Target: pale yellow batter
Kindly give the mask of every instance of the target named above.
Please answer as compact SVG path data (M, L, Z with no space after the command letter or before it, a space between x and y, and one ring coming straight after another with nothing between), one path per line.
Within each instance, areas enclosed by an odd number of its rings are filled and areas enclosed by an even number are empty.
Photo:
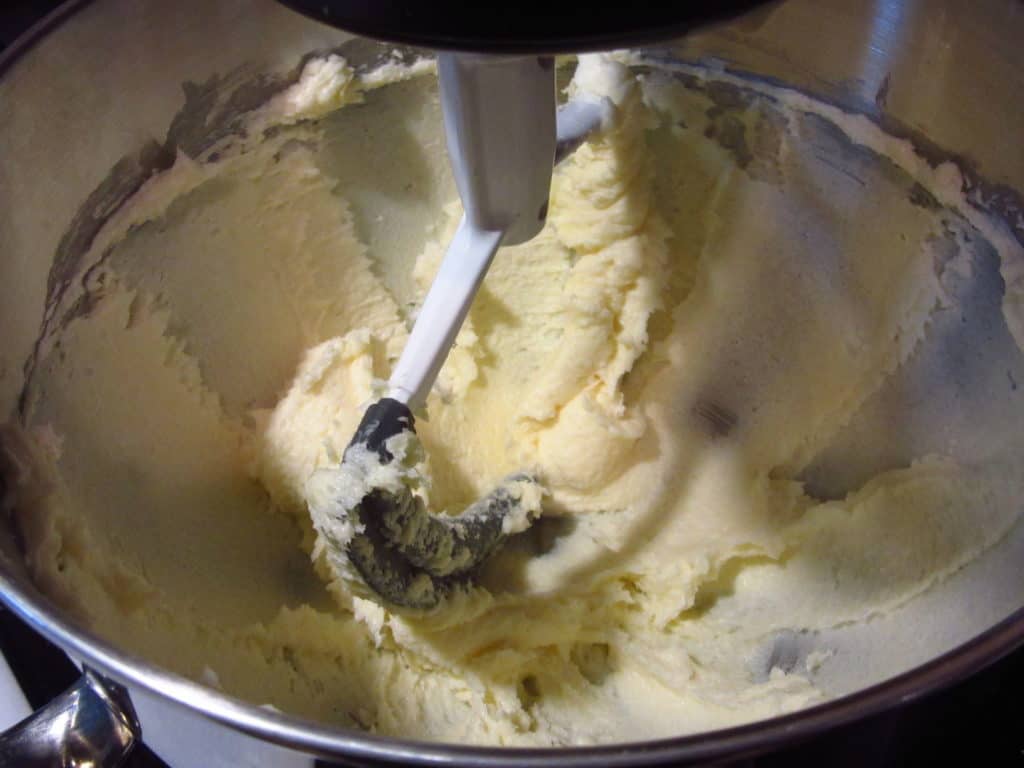
M183 155L108 223L91 249L90 308L43 344L26 411L4 431L7 473L35 582L103 635L129 650L255 703L375 732L464 743L562 745L635 740L701 731L794 710L833 694L816 677L843 658L819 633L889 614L979 556L1015 526L1024 482L1024 423L1011 410L1007 429L965 460L953 438L880 465L841 488L814 494L820 468L844 460L846 446L937 345L944 311L960 311L953 278L973 275L969 244L989 234L963 212L948 169L932 170L854 119L836 129L842 116L718 79L667 73L588 56L567 91L612 98L616 119L556 169L548 226L532 242L500 251L417 425L427 456L423 470L432 509L459 510L514 471L536 472L544 487L543 517L488 564L477 589L424 616L395 615L336 581L308 518L307 483L314 470L337 463L367 403L378 397L460 214L445 157L435 83L426 64L358 78L338 57L312 61L298 83L249 116L250 135L194 159ZM883 420L859 442L881 457L901 426ZM1022 371L1019 352L1002 318L1003 368ZM1000 240L1003 272L1020 254Z

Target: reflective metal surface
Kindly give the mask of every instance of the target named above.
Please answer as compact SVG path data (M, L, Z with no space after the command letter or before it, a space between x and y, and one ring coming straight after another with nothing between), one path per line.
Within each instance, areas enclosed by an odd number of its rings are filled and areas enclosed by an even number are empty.
M47 290L47 274L67 224L119 160L163 135L181 104L181 82L202 83L242 71L249 77L272 77L293 68L301 53L335 46L346 37L269 3L194 0L173 4L124 0L72 4L0 60L0 103L18 106L0 111L0 142L6 157L0 168L0 285L19 285L17 299L0 302L0 413L15 408L22 366L36 337ZM661 54L779 81L872 118L893 135L911 137L922 152L957 157L989 195L1015 197L1024 186L1024 67L1019 48L1024 36L1024 5L1014 0L875 0L790 0L665 47ZM556 750L504 750L410 742L341 729L259 708L168 672L99 639L42 596L27 580L12 531L0 531L0 591L11 608L74 656L122 683L146 688L236 729L321 756L434 764L603 766L707 761L751 755L899 705L959 680L1024 644L1023 608L953 651L882 684L795 714L707 734L620 746ZM1024 243L1024 221L1007 222Z
M773 79L873 117L893 133L914 133L956 155L990 182L1024 190L1024 154L1020 140L1024 117L1024 73L1019 44L1024 37L1024 5L1016 0L984 0L966 3L949 0L823 0L817 3L792 0L751 13L735 22L686 38L671 49L676 56L686 59L715 59L727 66Z
M123 762L139 739L141 730L125 691L119 686L87 670L76 684L25 720L0 735L0 765L18 766L22 768L115 768Z

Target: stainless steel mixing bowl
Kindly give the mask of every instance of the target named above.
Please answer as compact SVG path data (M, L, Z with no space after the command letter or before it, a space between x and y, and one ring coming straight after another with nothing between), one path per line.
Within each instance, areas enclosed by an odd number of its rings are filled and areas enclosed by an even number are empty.
M94 236L103 220L153 172L169 163L163 142L170 124L178 146L205 142L239 110L253 106L285 81L304 52L335 48L348 38L266 1L190 0L175 3L98 0L68 3L9 49L0 61L0 329L0 410L6 415L16 407L24 361L30 357L49 294L59 290L63 261ZM873 0L789 0L658 49L653 55L715 66L785 85L867 116L891 134L911 140L923 156L957 161L974 191L1006 216L1007 227L1024 243L1019 190L1024 190L1024 58L1024 7L1016 0ZM0 751L18 748L44 762L69 734L81 750L101 744L111 765L136 736L138 724L119 683L136 704L144 728L148 718L207 718L224 727L226 750L251 750L232 742L244 736L329 758L491 765L629 765L739 758L884 711L966 677L1024 643L1024 607L991 626L978 626L955 649L881 683L797 713L726 730L661 741L602 747L528 751L413 742L364 734L269 711L222 694L124 652L84 630L36 590L26 576L11 529L0 534L0 588L8 606L92 670L73 694L42 715L48 719L7 736ZM241 84L231 105L199 98L205 135L182 114L182 83Z

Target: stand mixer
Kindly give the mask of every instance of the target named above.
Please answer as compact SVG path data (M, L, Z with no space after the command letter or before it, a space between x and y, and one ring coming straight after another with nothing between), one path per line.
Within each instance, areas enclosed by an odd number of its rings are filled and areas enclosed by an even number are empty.
M183 367L159 367L166 351L176 349L177 334L163 339L161 322L124 329L110 309L129 306L132 293L109 284L103 297L107 313L75 319L73 336L62 337L98 375L112 368L102 397L88 397L90 381L80 377L66 388L57 375L72 370L68 364L37 380L34 392L83 396L54 427L68 437L63 453L101 482L90 484L63 472L71 488L65 518L81 520L97 542L97 567L85 575L108 573L112 545L125 542L130 576L149 574L161 592L111 622L102 601L66 606L47 597L85 581L74 568L60 581L32 581L19 557L17 517L6 523L4 602L90 667L128 686L146 732L145 742L174 764L238 765L244 750L237 729L261 739L248 739L269 751L282 744L306 756L283 764L311 766L314 760L578 766L751 759L754 754L861 720L866 729L832 743L848 759L860 744L877 761L881 746L890 744L897 707L964 677L1021 643L1020 528L1000 546L946 579L941 557L907 584L935 584L891 614L873 594L845 610L854 601L813 602L797 598L832 588L832 565L872 557L880 548L855 546L853 558L798 541L800 558L778 565L744 558L719 581L716 571L692 578L699 610L671 622L671 633L650 628L662 595L677 596L674 565L731 555L712 539L721 507L713 496L704 519L710 524L702 531L681 504L675 485L634 484L631 498L669 508L677 538L661 516L637 510L650 523L642 540L629 527L628 508L618 518L609 543L638 541L636 549L599 558L575 548L587 542L588 509L544 500L544 515L527 534L510 540L473 578L492 591L446 601L435 616L409 615L380 608L381 599L359 601L344 582L334 595L322 584L334 575L310 568L305 483L315 466L335 461L353 433L366 401L386 393L371 388L375 378L387 378L412 319L402 312L419 288L420 301L443 252L437 235L455 232L449 163L439 148L440 107L435 81L420 76L425 67L403 55L387 76L406 79L367 82L363 103L348 103L317 122L303 120L279 134L251 133L255 155L239 154L240 167L265 172L259 181L222 161L198 169L229 186L229 206L193 227L191 218L162 232L162 217L130 233L120 263L147 279L143 286L182 288L171 305L185 321L206 321L195 333L200 343L223 340L223 355L196 348L199 362L214 374L234 373L227 382L207 377L242 415L250 403L263 407L285 389L299 355L350 331L371 331L358 359L338 359L305 430L282 417L294 445L317 458L302 461L289 482L296 500L285 507L266 504L264 474L253 483L249 453L235 450L234 424L183 418L154 430L151 416L180 413L152 382L174 381ZM713 373L730 373L730 362L717 340L774 334L761 346L780 361L770 369L785 376L776 386L755 379L741 394L769 389L785 407L776 409L777 421L806 419L801 374L821 360L815 354L798 370L794 343L815 334L775 332L769 323L742 325L731 311L749 294L753 303L784 307L786 278L770 279L771 296L757 277L770 267L762 246L795 247L789 263L808 265L808 275L877 254L875 230L885 230L892 252L919 266L925 276L933 274L926 241L900 227L909 219L940 224L944 212L924 192L954 192L953 152L977 162L963 191L963 210L983 199L1007 205L1024 172L1010 128L1021 122L1012 84L1019 81L1013 32L1021 33L1020 15L1000 0L965 9L953 2L870 4L789 2L764 15L630 57L635 115L618 107L613 126L593 137L554 174L549 227L525 246L499 250L467 321L479 339L465 335L454 349L438 382L458 398L439 408L436 391L430 398L431 423L415 426L428 447L435 485L428 507L456 512L522 466L543 466L545 487L558 499L566 486L530 442L536 434L591 473L600 491L610 473L601 473L602 445L569 438L570 432L521 421L540 374L551 373L550 361L580 348L534 328L571 327L560 315L536 319L534 301L556 311L571 300L562 289L580 262L563 240L571 223L584 235L605 228L605 210L564 196L578 176L610 166L592 162L591 153L606 149L617 181L643 168L643 195L672 229L663 270L645 269L648 280L690 279L690 259L723 255L735 257L736 301L697 308L688 326L669 328L656 316L652 352L628 382L627 402L674 446L692 427L694 455L743 447L743 413L724 437L702 431L719 414L694 411L691 391L712 393L723 407L752 402L718 387L723 377L701 371L725 360ZM174 138L181 138L179 114L195 118L199 131L186 135L191 159L231 121L258 129L267 110L246 117L251 107L291 91L298 61L325 62L320 53L339 53L361 86L363 73L376 75L390 48L346 37L273 3L187 2L173 9L148 3L144 12L121 0L100 0L48 27L4 74L3 91L19 109L10 110L1 131L12 152L3 180L9 192L10 258L3 259L5 361L22 361L36 339L49 274L61 276L79 251L62 248L50 259L62 238L102 220L122 199L92 195L98 179L111 191L108 172L122 156L134 159L138 136L161 137L174 116ZM867 474L894 456L922 456L906 433L931 425L941 437L949 422L969 424L970 448L989 446L1002 421L1019 425L1019 356L997 368L1011 347L1001 318L999 263L984 238L976 238L985 298L982 312L965 312L969 322L943 304L932 315L957 333L937 336L931 331L913 359L961 392L961 385L991 361L993 385L977 391L978 400L937 400L907 414L917 377L901 370L887 379L879 407L858 433L885 450L865 456ZM786 168L809 172L768 191L774 204L741 206L712 200L702 180L730 186L739 201L756 186L726 144L733 136L710 132L729 118L749 119L748 128L777 125L770 118L793 119L792 130L782 132ZM723 693L713 701L748 702L773 664L803 672L801 653L836 650L810 678L827 700L778 718L781 706L694 722L692 689ZM602 702L616 702L610 678L586 698L551 696L561 689L547 682L580 658L577 644L612 641L611 658L629 664L630 679L638 681L628 708L618 718L591 715ZM859 595L859 585L892 594L893 569L909 575L930 541L947 529L929 525L890 526L904 511L902 503L890 506L865 523L890 554L880 569L840 583L839 598ZM308 293L293 294L336 304L342 321L306 326L290 317L291 305L250 289L246 277L266 274L269 287L280 283L274 268L295 266L279 294L287 300L294 288L315 283ZM575 729L556 748L507 749L485 731L559 712ZM713 598L723 607L765 607L758 615L787 630L768 642L726 645L731 637L714 627ZM739 689L718 686L709 668L655 663L645 648L682 649L700 635L700 658L721 660L724 673L749 683ZM156 175L157 201L180 203L181 171L193 171L192 163L165 174L168 152L128 180ZM250 644L252 661L238 661L239 643L216 648L205 627L224 627L236 636L257 620L258 644ZM796 228L773 229L781 214L844 236L818 249L791 235ZM137 492L125 475L109 471L109 456L168 480ZM689 334L713 341L689 357L661 366L663 351ZM74 429L77 416L125 412L131 419L90 433ZM619 584L639 590L621 593L635 610L637 632L616 636ZM665 451L663 468L680 486L692 486L701 474ZM838 501L824 501L821 512L834 512L826 531L842 536L853 508ZM966 545L987 522L965 509L957 531ZM572 565L563 543L589 571L544 580L552 566ZM385 647L376 647L374 618L419 631L380 636ZM24 383L8 366L4 397L9 410ZM653 671L669 673L674 707L657 683L641 685ZM883 291L895 282L884 258L870 283ZM223 469L203 446L215 440L231 446ZM207 491L210 477L240 479L222 504L220 487ZM692 294L659 284L671 312ZM106 356L81 344L116 329ZM828 465L812 495L825 499L852 486L826 486ZM387 727L369 734L347 719L346 710ZM226 309L207 312L192 297L226 296ZM445 713L462 708L465 728L440 730ZM714 110L718 97L748 93L755 101ZM559 735L543 722L529 744L552 744ZM488 711L489 693L499 689L512 705L505 711ZM107 252L104 240L83 250L83 269ZM280 201L287 211L271 218L252 198ZM211 738L200 740L176 716L203 722ZM773 462L758 464L759 475L773 481L802 480L802 475L766 476ZM730 624L747 638L761 633L762 622ZM352 315L387 301L387 319ZM761 574L786 576L785 584L759 590ZM196 467L189 473L171 473L175 453ZM91 487L114 490L90 506L83 495ZM293 192L303 179L311 179L316 194L307 199ZM760 145L753 171L778 153ZM357 285L350 267L380 270ZM59 578L57 557L35 559ZM151 357L159 378L135 373ZM66 303L90 296L73 283ZM277 146L290 147L279 169L273 162ZM528 650L520 660L503 653L513 644ZM655 98L664 93L679 95L680 108ZM479 371L456 369L451 363L482 362ZM179 490L196 490L196 503L182 503ZM152 454L131 455L131 445L153 446ZM923 739L943 724L924 719ZM667 385L656 393L649 388L649 373ZM149 213L128 217L124 226L153 219ZM130 340L152 340L147 357ZM220 265L220 252L231 262L224 271L199 271ZM567 627L555 637L557 650L550 652L551 627ZM179 270L171 282L158 274L164 266ZM835 183L815 191L806 181L822 179ZM624 464L654 454L630 450ZM497 680L471 690L461 680ZM207 663L224 680L196 673ZM490 321L526 317L524 327ZM496 313L517 297L514 316ZM178 757L171 747L189 747L195 757ZM866 305L834 303L836 314ZM878 202L868 212L848 201ZM148 621L150 616L169 616L170 626ZM223 225L228 243L209 236ZM833 631L834 615L843 610L845 622ZM181 404L190 406L191 392L181 387ZM714 276L705 260L696 277ZM585 57L575 85L585 85ZM849 456L844 442L829 455ZM223 77L244 65L240 80ZM244 434L263 435L262 421ZM48 425L47 413L26 425ZM440 731L444 741L418 741ZM983 341L998 329L998 346ZM154 199L129 196L129 206ZM449 474L451 458L458 462L459 475ZM268 534L264 518L281 524ZM821 646L802 632L822 634ZM190 83L183 107L180 83ZM678 422L661 417L670 406ZM644 582L624 579L641 570ZM823 401L838 402L837 387ZM56 72L53 62L75 62ZM314 210L313 228L301 224ZM614 507L596 499L593 509Z
M611 102L577 98L556 111L554 53L617 47L668 37L749 8L753 2L692 3L681 6L646 3L625 22L614 9L559 7L540 20L524 15L504 16L488 7L447 4L321 2L317 0L288 0L288 6L336 27L377 38L438 49L438 72L449 159L465 213L420 309L406 346L391 375L385 396L368 408L339 466L317 471L309 481L311 517L329 545L327 555L333 570L361 594L404 609L433 609L454 589L469 582L475 570L511 535L525 530L540 513L541 489L536 478L526 473L515 474L457 516L431 514L414 490L417 482L414 466L419 455L413 413L423 406L499 246L530 241L545 225L553 165L614 116Z
M540 515L542 490L536 477L517 472L457 516L431 514L414 490L419 447L415 439L415 411L421 410L499 246L526 243L545 227L553 166L613 116L609 100L574 99L556 112L554 53L623 46L671 36L750 7L752 2L691 3L680 8L649 3L624 26L622 16L606 8L561 8L538 23L524 14L509 18L483 7L448 4L361 3L290 0L286 4L340 29L394 42L411 43L437 49L437 67L447 149L465 213L419 311L411 335L393 369L384 396L368 408L337 467L319 470L309 479L309 510L314 524L329 544L327 555L334 571L358 593L402 609L432 609L454 590L469 583L476 568L510 536L525 529Z

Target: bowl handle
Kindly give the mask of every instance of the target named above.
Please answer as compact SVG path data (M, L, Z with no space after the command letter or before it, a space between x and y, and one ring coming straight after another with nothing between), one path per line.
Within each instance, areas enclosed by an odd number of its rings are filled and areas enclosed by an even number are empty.
M87 765L108 768L120 766L141 737L141 728L127 693L123 687L86 668L80 678L69 688L46 705L0 735L0 765L16 765L22 768L68 768Z

